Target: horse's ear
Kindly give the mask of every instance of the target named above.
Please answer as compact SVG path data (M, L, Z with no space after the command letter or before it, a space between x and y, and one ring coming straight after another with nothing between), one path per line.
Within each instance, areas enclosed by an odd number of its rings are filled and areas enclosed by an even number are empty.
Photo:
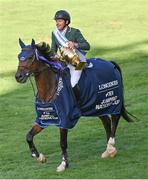
M21 48L24 48L25 46L24 42L19 38L19 43Z
M32 48L35 48L35 40L33 38L31 44Z

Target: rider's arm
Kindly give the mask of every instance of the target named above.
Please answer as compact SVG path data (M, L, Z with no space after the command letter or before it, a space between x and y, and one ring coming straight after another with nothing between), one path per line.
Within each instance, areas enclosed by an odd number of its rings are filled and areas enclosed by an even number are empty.
M75 46L79 49L84 50L90 50L90 45L87 41L83 36L81 32L79 31L81 30L76 29L76 31L75 36L77 45Z
M57 52L58 48L55 37L52 31L52 37L51 50L51 54L56 54Z

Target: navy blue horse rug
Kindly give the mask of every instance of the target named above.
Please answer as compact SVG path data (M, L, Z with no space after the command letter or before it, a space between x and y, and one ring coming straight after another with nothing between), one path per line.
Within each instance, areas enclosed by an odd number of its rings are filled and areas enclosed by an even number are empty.
M41 128L45 128L49 125L55 125L62 128L68 129L73 128L76 124L80 116L101 116L113 114L120 114L121 109L122 105L122 86L121 77L120 73L114 64L110 62L100 59L87 59L87 65L83 72L79 81L80 93L80 104L78 105L72 89L70 83L70 75L59 78L58 88L56 94L56 99L48 103L36 101L35 104L37 116L35 121ZM64 70L69 73L68 69Z

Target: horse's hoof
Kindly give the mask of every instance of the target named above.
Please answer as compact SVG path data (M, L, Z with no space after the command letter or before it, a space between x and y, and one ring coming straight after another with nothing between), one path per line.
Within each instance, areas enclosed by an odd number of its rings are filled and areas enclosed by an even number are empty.
M57 167L56 172L61 172L65 171L65 170L67 166L65 161L62 161L60 165Z
M110 156L109 152L108 151L107 149L106 151L102 153L101 158L106 158Z
M110 153L110 157L115 157L116 153L117 155L117 150L116 149Z
M113 149L106 149L106 150L103 154L102 152L101 158L115 157L115 156L117 153L117 151L115 147L111 148Z
M39 156L37 159L39 162L44 163L48 160L46 158L41 152Z

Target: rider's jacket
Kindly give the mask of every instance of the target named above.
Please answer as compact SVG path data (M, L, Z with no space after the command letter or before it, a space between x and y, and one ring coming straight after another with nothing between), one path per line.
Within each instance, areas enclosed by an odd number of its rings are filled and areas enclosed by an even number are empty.
M65 32L65 37L70 41L77 43L78 43L77 49L78 47L78 49L83 51L91 49L90 48L90 46L86 39L85 39L80 31L81 30L79 30L75 28L68 27L66 33ZM52 38L51 49L51 53L54 53L52 54L56 53L59 47L59 45L60 45L53 32L52 33Z

